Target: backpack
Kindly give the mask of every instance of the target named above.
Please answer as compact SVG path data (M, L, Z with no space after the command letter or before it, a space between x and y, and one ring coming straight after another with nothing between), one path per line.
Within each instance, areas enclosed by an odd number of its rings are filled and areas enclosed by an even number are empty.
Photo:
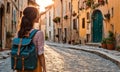
M37 55L37 51L34 44L33 45L32 38L33 38L35 34L38 30L33 30L30 34L30 35L27 39L26 37L24 38L14 38L12 42L11 55L11 66L13 70L34 70L37 66L37 62L38 56Z

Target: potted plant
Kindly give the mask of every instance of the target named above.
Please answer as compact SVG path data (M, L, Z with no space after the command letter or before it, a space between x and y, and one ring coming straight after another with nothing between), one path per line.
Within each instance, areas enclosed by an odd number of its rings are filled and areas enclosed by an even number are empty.
M46 34L45 39L46 40L48 40L48 36Z
M53 22L58 23L60 23L60 17L55 17L53 20Z
M104 14L104 17L109 20L110 20L110 13L106 13L108 14Z
M83 10L85 8L82 7L80 8L79 9L79 10Z
M68 19L68 15L65 15L64 18L65 19L67 20Z
M112 31L109 31L109 34L107 40L106 38L107 49L112 50L116 49L114 48L115 44L115 40L114 35Z
M112 38L107 38L106 43L107 45L107 49L110 50L114 50L114 42Z
M120 46L117 46L116 49L118 51L120 51Z
M91 0L87 0L86 2L86 6L91 7Z
M58 33L57 35L54 36L58 38L59 38L59 37Z
M78 14L74 11L72 15L75 16Z
M103 38L101 42L101 47L106 49L107 47L106 42L106 38Z
M13 36L12 32L8 32L10 31L6 32L6 48L11 48L11 42L12 40L11 39Z

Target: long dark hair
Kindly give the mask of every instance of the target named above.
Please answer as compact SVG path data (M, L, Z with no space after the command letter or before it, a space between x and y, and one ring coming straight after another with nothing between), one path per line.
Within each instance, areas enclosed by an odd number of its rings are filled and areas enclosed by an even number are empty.
M28 7L24 9L23 14L23 15L20 26L20 30L18 32L18 36L19 38L23 38L25 34L29 32L33 27L35 21L38 16L37 16L39 13L38 9L33 7Z

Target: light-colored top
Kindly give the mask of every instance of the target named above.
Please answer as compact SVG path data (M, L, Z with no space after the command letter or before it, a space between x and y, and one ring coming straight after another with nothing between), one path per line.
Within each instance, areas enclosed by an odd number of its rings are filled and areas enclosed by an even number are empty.
M37 49L38 47L37 51L38 49L38 55L40 55L44 53L44 36L42 31L38 31L33 38L33 42L35 45ZM31 31L35 29L33 29L29 32L33 32Z

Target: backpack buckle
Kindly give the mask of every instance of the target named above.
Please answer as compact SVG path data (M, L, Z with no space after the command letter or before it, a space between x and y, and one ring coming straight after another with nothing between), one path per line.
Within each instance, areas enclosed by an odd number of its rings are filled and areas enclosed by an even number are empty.
M17 57L15 55L14 59L15 63L14 61L14 70L16 67L17 61Z
M26 58L22 57L22 71L24 71L24 59Z

